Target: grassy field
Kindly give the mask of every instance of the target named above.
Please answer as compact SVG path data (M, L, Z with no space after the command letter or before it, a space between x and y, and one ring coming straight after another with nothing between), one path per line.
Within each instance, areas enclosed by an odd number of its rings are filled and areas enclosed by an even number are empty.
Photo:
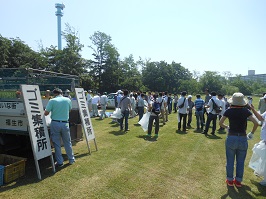
M252 154L252 147L259 141L260 135L260 126L256 132L254 140L249 141L249 147L245 167L243 187L238 189L234 187L227 187L225 183L226 174L225 173L225 149L224 145L226 137L225 132L217 132L215 136L210 135L206 137L195 130L195 117L193 116L192 128L185 132L177 131L177 122L176 113L169 114L169 120L164 126L160 123L160 129L158 141L151 139L147 140L141 127L137 125L137 118L129 119L129 125L130 131L126 133L120 132L118 124L111 124L111 119L107 118L103 120L96 118L92 119L99 151L95 151L94 143L90 142L93 154L89 155L85 140L75 143L73 147L76 159L76 163L72 165L68 165L66 159L65 166L53 174L48 158L40 161L42 180L38 181L33 159L30 154L25 155L23 150L10 152L28 158L25 177L19 179L0 188L0 198L114 198L118 199L123 198L205 198L239 198L243 199L256 198L266 198L266 188L257 183L262 180L253 174L253 170L248 167L248 163ZM258 98L254 98L255 107L257 104ZM252 129L249 123L248 131Z

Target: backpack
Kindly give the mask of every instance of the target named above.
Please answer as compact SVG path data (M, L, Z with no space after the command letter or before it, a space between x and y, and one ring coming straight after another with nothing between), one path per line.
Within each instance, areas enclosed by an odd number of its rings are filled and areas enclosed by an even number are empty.
M160 114L161 107L161 103L157 102L154 102L153 104L152 113L153 111L156 115Z
M186 98L184 98L184 100L182 104L177 107L179 108L183 108L185 103Z
M214 109L217 114L218 114L222 111L222 107L217 105L214 101L215 100L211 99L213 103L213 111Z

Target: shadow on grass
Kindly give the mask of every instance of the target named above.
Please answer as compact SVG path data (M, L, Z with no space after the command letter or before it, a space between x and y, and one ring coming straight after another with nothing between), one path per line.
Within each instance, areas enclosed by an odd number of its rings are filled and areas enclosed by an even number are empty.
M183 135L189 133L186 131L176 130L176 133L179 134Z
M155 136L151 137L144 135L140 135L138 136L137 137L137 138L141 138L145 140L146 141L154 142L157 141L158 137L153 137Z
M120 130L118 131L112 131L108 133L115 135L116 136L119 136L124 135L128 132Z
M254 197L248 193L252 190L251 189L250 187L246 185L242 185L241 189L234 186L233 187L227 186L227 193L222 196L221 195L221 199L231 198L236 199L244 199L242 198L249 199L253 199Z
M254 192L253 192L256 197L258 197L263 196L265 199L266 195L266 190L264 185L263 187L260 183L259 185L259 181L261 181L260 177L259 179L258 177L258 181L250 180L253 185L254 183L255 187L256 185L259 192L259 194Z
M196 129L192 132L197 133L202 133L204 131L200 129Z
M223 139L221 137L216 135L217 134L211 135L213 134L204 134L206 138L211 139Z

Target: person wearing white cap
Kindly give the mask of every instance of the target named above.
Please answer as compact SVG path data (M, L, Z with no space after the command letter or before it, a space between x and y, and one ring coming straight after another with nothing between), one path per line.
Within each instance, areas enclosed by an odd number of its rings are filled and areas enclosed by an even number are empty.
M248 148L248 144L247 140L253 138L253 135L257 128L258 124L256 120L252 115L251 111L247 107L249 101L243 97L245 96L241 93L234 93L232 97L228 101L230 104L230 108L225 111L219 123L220 126L227 129L228 133L226 140L225 146L226 150L226 182L228 186L232 186L241 187L242 185L241 183L243 179L244 169L244 165ZM248 135L246 134L247 126L247 118L253 123L253 127L251 131ZM236 162L236 174L234 177L234 170L235 160ZM224 124L224 122L227 118L229 121L229 125Z
M68 97L70 100L72 98L70 94L70 90L66 89L65 92L64 97Z
M192 110L194 106L194 102L192 100L192 95L188 95L188 119L187 126L190 127L191 127L192 117Z

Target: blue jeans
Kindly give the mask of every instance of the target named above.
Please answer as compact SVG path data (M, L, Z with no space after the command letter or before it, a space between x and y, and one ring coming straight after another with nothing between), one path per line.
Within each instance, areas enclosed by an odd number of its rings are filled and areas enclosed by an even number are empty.
M232 180L234 179L234 163L236 159L236 174L235 179L240 182L242 182L243 178L244 168L244 164L247 152L248 146L247 137L245 136L228 136L226 140L225 147L226 145L226 161L227 159L226 167L226 171L227 179L231 181Z
M64 144L64 147L70 163L73 163L75 160L72 148L72 145L70 136L70 132L69 123L51 121L50 128L50 132L52 141L54 146L55 152L55 158L58 164L63 164L63 159L61 149L61 137Z
M129 110L126 110L122 112L122 116L123 116L119 121L120 125L120 129L123 130L123 122L125 118L125 130L128 130L128 122L129 114Z
M203 110L201 111L196 111L195 115L196 114L197 125L197 129L199 129L201 127L203 129L204 122L203 121Z

